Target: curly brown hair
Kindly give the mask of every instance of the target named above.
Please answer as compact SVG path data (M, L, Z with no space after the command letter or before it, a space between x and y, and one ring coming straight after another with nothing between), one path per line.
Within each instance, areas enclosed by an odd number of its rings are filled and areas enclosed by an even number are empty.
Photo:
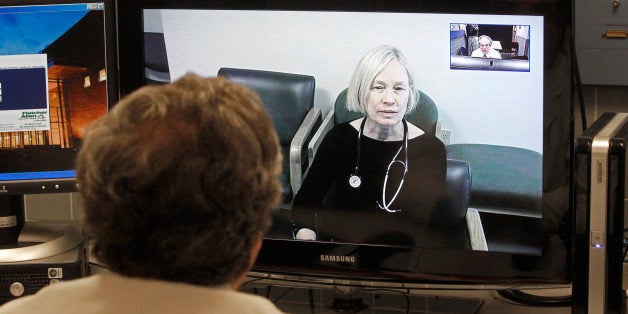
M279 179L281 158L277 136L271 121L258 96L248 89L220 78L205 79L193 74L188 74L172 84L144 87L122 99L109 114L89 127L77 159L77 179L85 210L85 226L87 234L93 239L95 257L116 272L127 276L159 279L205 285L223 284L233 281L250 268L251 248L271 223L271 212L279 201L280 191Z

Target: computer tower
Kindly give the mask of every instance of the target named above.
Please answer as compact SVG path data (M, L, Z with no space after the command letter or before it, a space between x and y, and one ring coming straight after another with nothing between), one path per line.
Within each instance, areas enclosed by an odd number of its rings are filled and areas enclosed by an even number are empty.
M624 204L626 181L626 139L628 132L628 113L604 113L576 140L573 170L574 208L572 254L573 270L573 281L572 285L573 301L572 313L624 313L626 295L622 288L622 277L624 254Z
M18 243L9 247L4 245L0 250L0 305L17 298L35 293L45 286L89 275L89 264L87 250L87 243L82 233L76 225L59 222L47 222L31 221L26 223L19 237Z

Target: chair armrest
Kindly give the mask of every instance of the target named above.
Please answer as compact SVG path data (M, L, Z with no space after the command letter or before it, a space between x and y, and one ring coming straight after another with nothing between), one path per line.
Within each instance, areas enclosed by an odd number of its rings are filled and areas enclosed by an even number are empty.
M329 113L324 118L321 125L318 129L314 134L312 138L308 144L308 156L310 163L311 163L324 137L329 130L333 127L334 123L334 109L331 109Z
M303 151L306 143L311 136L315 128L319 125L321 117L321 110L318 108L311 108L308 112L292 140L290 146L289 155L290 177L291 188L295 196L302 183L304 173L303 164ZM309 161L307 165L309 168Z
M478 211L474 208L467 208L466 218L467 226L472 249L479 251L488 251L488 247L483 228L480 216Z

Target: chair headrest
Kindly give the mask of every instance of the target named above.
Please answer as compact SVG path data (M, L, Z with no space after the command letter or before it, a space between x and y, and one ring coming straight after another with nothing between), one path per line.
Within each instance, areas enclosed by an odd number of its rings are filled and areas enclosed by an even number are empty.
M438 120L438 110L434 101L426 94L419 90L418 104L415 110L409 114L406 115L406 120L415 125L424 131L434 136L436 132L436 124ZM344 89L338 96L335 102L334 107L335 115L334 119L336 124L351 121L362 117L364 115L358 112L350 111L346 110L347 89Z
M307 75L247 69L227 68L221 68L218 72L218 76L224 77L234 82L239 83L250 88L258 94L265 106L274 124L282 145L289 145L306 115L314 105L315 77Z

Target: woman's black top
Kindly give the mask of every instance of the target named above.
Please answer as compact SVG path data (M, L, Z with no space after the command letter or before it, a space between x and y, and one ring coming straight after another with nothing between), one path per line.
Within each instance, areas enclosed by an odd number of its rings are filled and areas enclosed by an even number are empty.
M408 140L408 172L399 194L389 208L402 210L396 213L389 213L379 207L377 201L381 204L386 170L404 141L381 141L363 136L361 137L360 160L357 161L358 149L358 131L347 122L336 125L329 131L318 150L309 172L295 198L293 205L293 218L297 228L307 227L316 231L320 240L348 241L361 243L367 241L376 243L395 241L388 239L396 232L402 232L406 225L410 228L420 228L427 225L434 219L445 193L446 163L446 154L443 142L428 133ZM390 202L400 183L404 169L400 163L395 163L391 168L386 186L386 203ZM357 162L361 183L357 189L349 186L349 177L355 172ZM405 153L403 148L395 160L405 161Z

